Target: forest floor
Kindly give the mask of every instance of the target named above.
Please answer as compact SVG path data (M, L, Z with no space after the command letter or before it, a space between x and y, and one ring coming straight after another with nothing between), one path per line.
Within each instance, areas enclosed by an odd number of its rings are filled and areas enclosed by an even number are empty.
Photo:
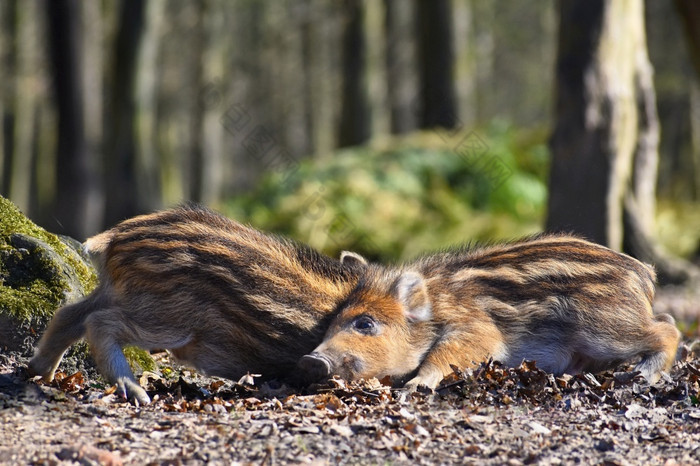
M69 374L59 373L55 382L47 385L27 378L24 369L27 359L11 354L0 354L0 464L164 465L195 464L531 464L700 464L700 357L693 352L684 351L668 377L651 387L627 365L602 374L553 377L527 362L515 369L488 362L469 372L455 371L434 394L421 392L406 396L376 380L351 384L337 379L296 392L286 387L253 386L253 378L236 382L205 377L170 363L165 353L158 354L160 372L141 374L141 382L154 400L149 406L136 406L117 398L113 388L103 385L94 371L86 368Z

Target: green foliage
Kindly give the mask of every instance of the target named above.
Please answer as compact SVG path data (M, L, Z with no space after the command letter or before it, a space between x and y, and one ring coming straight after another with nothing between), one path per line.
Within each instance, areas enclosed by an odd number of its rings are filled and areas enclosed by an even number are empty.
M691 258L695 255L700 254L700 207L697 202L661 200L657 205L656 226L656 236L666 250L678 257Z
M503 122L495 122L483 132L451 134L441 130L429 131L373 145L342 150L322 160L305 161L289 171L270 173L252 193L228 201L222 208L230 216L259 228L294 237L335 256L343 249L355 250L375 259L406 259L427 251L465 242L519 237L540 230L546 199L547 154L543 133L520 134Z

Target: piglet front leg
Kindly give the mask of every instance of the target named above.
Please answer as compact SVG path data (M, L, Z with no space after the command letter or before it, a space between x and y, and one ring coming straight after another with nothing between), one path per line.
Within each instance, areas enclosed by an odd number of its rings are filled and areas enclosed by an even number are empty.
M474 326L470 331L453 331L445 335L441 339L428 353L419 367L417 375L404 384L405 392L415 392L419 386L424 386L430 389L435 389L444 378L453 372L451 364L463 367L470 367L487 360L499 351L502 346L500 332L492 325L482 323Z

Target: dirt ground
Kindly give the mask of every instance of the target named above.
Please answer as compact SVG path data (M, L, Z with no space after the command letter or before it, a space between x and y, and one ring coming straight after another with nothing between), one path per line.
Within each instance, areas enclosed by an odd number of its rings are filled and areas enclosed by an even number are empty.
M170 363L165 353L159 354L159 373L142 373L141 382L154 400L149 406L135 406L122 400L89 367L58 374L57 381L47 385L28 379L23 369L27 359L11 354L0 354L0 464L80 465L281 464L613 464L700 464L700 357L692 351L683 353L669 376L653 387L625 366L602 374L555 377L526 362L518 368L505 368L490 362L468 372L455 371L435 393L416 393L408 396L375 380L351 384L335 379L300 392L284 387L257 386L253 377L236 382L204 377ZM692 312L699 303L680 300ZM692 325L685 325L687 333L698 332Z

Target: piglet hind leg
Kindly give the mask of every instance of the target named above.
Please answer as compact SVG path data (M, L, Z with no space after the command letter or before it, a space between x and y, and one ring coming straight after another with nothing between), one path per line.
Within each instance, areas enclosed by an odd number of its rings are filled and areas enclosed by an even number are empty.
M118 392L121 396L137 401L142 404L150 404L150 398L135 378L123 353L122 347L131 330L123 322L120 309L106 309L90 315L86 321L86 338L100 373L111 382L116 383Z
M85 335L85 321L90 314L103 306L105 300L100 293L96 292L83 300L63 307L56 312L39 342L38 347L28 366L28 372L32 375L38 375L48 382L52 381L56 370L66 350L73 344Z
M642 359L636 366L636 370L642 374L649 383L653 384L658 381L662 372L668 372L673 365L677 352L680 339L680 333L676 327L673 317L667 314L656 315L653 325L650 328L645 342L648 349L641 353Z

